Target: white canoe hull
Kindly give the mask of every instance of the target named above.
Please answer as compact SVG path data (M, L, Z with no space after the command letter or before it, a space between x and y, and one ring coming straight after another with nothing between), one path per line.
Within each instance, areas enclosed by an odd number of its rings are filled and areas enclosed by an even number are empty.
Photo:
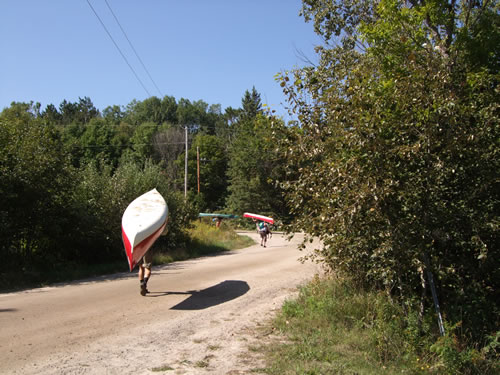
M129 265L130 271L132 271L137 263L155 242L165 229L168 217L168 208L164 199L155 188L137 198L129 204L122 217L122 237Z

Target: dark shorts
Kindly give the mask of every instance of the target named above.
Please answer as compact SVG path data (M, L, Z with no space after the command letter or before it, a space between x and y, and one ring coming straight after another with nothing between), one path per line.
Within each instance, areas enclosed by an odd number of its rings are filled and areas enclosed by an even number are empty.
M153 254L151 251L147 251L145 255L144 255L139 263L141 265L145 268L150 269L151 269L152 265L153 258Z

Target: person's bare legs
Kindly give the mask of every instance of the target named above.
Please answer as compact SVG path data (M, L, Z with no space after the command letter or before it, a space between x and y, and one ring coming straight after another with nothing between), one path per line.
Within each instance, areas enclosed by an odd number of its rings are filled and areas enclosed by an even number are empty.
M265 232L260 231L259 232L261 239L261 243L260 245L265 247L265 241L266 237L264 233Z
M147 283L151 274L151 269L149 268L143 267L145 266L141 264L140 266L139 264L139 270L138 274L140 282L141 290L141 295L143 295L143 296L148 293L147 287Z

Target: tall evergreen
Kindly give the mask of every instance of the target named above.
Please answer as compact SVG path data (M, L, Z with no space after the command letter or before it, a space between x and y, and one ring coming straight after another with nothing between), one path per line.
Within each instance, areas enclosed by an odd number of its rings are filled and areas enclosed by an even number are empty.
M234 124L234 135L229 148L228 179L229 185L228 189L229 193L226 203L229 210L236 213L241 213L247 211L271 215L286 216L287 210L282 197L281 189L276 182L282 180L280 161L274 151L275 145L271 139L273 121L279 120L262 115L260 94L253 88L251 93L247 90L244 95L242 101L243 108L240 120Z
M257 91L254 86L251 92L246 90L242 99L242 110L243 108L242 117L245 119L249 119L256 118L257 114L262 113L262 106L260 94Z

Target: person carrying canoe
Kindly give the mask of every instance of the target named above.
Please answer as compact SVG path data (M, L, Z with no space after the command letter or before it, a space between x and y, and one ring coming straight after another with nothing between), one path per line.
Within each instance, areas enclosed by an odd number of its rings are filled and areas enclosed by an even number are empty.
M270 231L269 232L269 227L267 223L262 221L257 223L256 222L257 229L260 235L261 239L261 246L266 247L267 237Z

